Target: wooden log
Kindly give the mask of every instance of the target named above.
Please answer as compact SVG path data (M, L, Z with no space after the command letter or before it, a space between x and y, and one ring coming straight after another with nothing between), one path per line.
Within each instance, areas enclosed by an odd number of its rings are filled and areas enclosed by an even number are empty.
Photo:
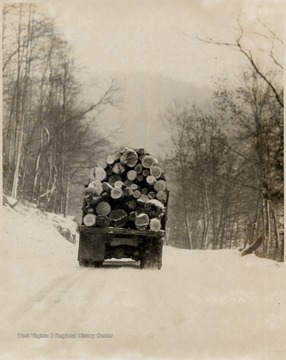
M125 202L125 204L129 211L130 210L135 210L137 206L137 203L135 199L131 200L129 200Z
M154 177L151 175L149 175L146 179L147 184L153 186L155 185L156 181L155 177Z
M134 191L133 192L132 196L136 199L139 199L141 195L141 193L138 189Z
M124 181L124 185L127 187L132 187L130 186L134 183L132 181L127 179L127 180Z
M122 189L117 187L115 187L111 190L110 194L111 198L115 200L119 200L123 198L124 197L124 193Z
M128 216L130 221L135 222L136 218L137 214L138 215L136 211L131 211Z
M105 201L109 203L110 201L110 197L108 193L104 192L99 196L94 195L92 199L91 203L93 206L97 206L98 203L102 201Z
M105 216L109 215L109 214L111 211L111 205L106 201L101 201L97 204L96 209L96 211L97 215L101 216Z
M144 155L141 162L142 162L142 166L145 168L150 168L154 165L158 165L158 161L153 157L150 155Z
M140 190L140 187L136 184L132 183L130 186L133 191Z
M149 216L147 214L143 213L137 215L135 221L135 225L138 230L146 230L149 224Z
M142 194L147 195L149 191L148 188L142 188L141 191Z
M109 227L110 225L110 220L108 216L104 216L102 215L97 217L97 222L96 222L99 227Z
M128 216L125 210L121 209L113 209L110 213L109 217L111 225L117 227L125 227L128 221Z
M141 193L141 195L139 199L143 202L147 202L149 200L148 195L144 194Z
M113 174L112 166L108 166L105 170L106 170L107 177L114 175Z
M98 180L94 180L88 185L90 186L87 186L95 189L95 194L99 196L100 195L102 194L103 190L102 182Z
M154 185L154 190L157 192L161 191L166 190L167 187L166 182L167 181L162 180L158 180Z
M160 179L160 178L163 174L163 170L158 166L151 166L150 169L150 174L156 179Z
M165 211L165 207L163 203L160 200L156 199L150 199L152 200L148 200L145 205L145 209L147 212L152 211L162 212Z
M159 219L155 218L154 218L150 220L150 224L149 226L151 231L155 231L156 232L161 230L161 221Z
M97 167L102 167L100 168L106 169L108 165L106 160L104 159L99 159L97 162Z
M136 164L138 161L138 154L132 149L126 149L124 153L122 155L120 159L121 164L130 168L133 168Z
M128 149L130 148L123 146L119 149L119 153L122 154L123 154L128 150L130 150Z
M83 217L83 221L84 225L91 227L89 226L94 226L96 223L96 215L92 214L87 214Z
M107 175L105 170L101 167L98 167L98 166L94 168L95 178L95 180L104 181L106 179Z
M139 148L137 149L136 150L137 154L140 156L141 155L145 155L146 153L145 149L143 148Z
M152 191L151 190L148 194L148 198L151 199L155 199L156 197L156 193Z
M133 194L133 189L132 191L131 187L126 187L124 190L124 196L127 197L131 197Z
M148 169L143 169L142 172L142 174L144 177L148 177L150 174L150 170Z
M108 183L113 186L114 186L115 182L117 181L121 181L122 179L123 178L119 175L114 175L114 174L108 177Z
M110 193L113 188L114 187L110 184L106 182L105 181L102 185L103 189L105 192Z
M141 209L139 210L144 210L144 207L146 202L145 200L141 198L142 194L136 201L137 201L137 205L136 208L137 210ZM143 212L145 211L141 211L139 212Z
M128 180L133 181L135 181L136 177L137 179L137 174L135 170L129 170L126 175Z
M125 187L124 182L120 180L119 180L114 183L114 187L122 189Z
M109 155L108 157L107 155L106 161L108 165L113 165L115 163L115 159L114 155Z
M115 160L115 161L119 161L121 157L121 155L122 155L120 151L116 152L113 154L113 156Z
M167 192L164 190L159 191L156 195L156 198L162 202L164 204L166 203L167 199Z
M135 165L134 169L138 175L139 174L141 173L143 169L142 164L139 163Z
M144 176L142 174L138 174L137 177L137 182L143 182L144 180Z
M95 206L101 201L102 197L100 196L95 195L90 199L89 204L90 204L94 206Z
M114 174L115 174L119 175L124 173L125 171L125 166L118 162L114 164L112 169Z
M94 211L95 211L93 206L89 205L88 205L84 207L83 210L86 214L90 213L94 213Z
M83 190L82 195L86 202L91 202L93 197L93 196L97 196L97 193L95 188L93 187L88 187Z

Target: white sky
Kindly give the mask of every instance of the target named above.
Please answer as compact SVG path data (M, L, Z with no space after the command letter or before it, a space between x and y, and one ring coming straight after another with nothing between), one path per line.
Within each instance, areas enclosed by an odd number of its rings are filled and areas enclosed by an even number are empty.
M57 23L64 31L69 41L73 44L77 58L95 74L110 73L151 72L181 80L199 84L203 82L208 82L210 77L241 59L237 59L237 54L201 43L194 39L197 35L202 37L211 36L219 39L231 41L237 32L234 28L236 19L240 13L244 24L248 27L259 17L275 27L274 31L281 32L282 24L282 1L234 0L118 0L64 0L60 1L50 0L45 2L43 6L47 14L57 18Z
M252 30L254 23L260 18L271 26L272 30L278 34L282 34L284 1L249 0L131 0L37 0L46 15L55 18L57 26L64 32L67 39L73 47L74 55L78 64L86 69L82 77L86 81L113 77L121 79L122 92L124 99L120 111L106 112L105 120L112 129L115 121L122 125L125 138L119 134L119 142L135 146L151 146L150 152L160 150L158 139L150 135L160 133L159 115L173 98L179 97L185 100L185 96L179 88L184 84L192 87L204 89L209 95L212 85L212 81L223 75L231 78L241 64L245 64L245 59L238 53L227 48L206 44L197 40L197 36L204 38L209 37L219 40L232 42L237 33L236 18L240 17L246 30ZM156 85L162 76L170 81L162 83L163 88ZM157 103L151 94L154 90L154 85L158 91L156 95ZM147 119L138 111L143 108Z

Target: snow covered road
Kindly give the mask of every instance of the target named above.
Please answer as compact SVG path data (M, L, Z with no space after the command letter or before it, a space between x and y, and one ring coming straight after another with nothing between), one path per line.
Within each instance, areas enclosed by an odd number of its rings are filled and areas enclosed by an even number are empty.
M6 359L163 359L248 359L283 360L286 355L285 269L284 265L250 256L241 258L235 250L215 251L190 251L164 247L162 271L141 270L136 263L111 263L100 268L80 268L76 260L77 247L63 239L51 226L48 220L32 213L20 214L5 207L4 212L5 221L1 243L2 262L1 267L1 305L2 313L0 350Z

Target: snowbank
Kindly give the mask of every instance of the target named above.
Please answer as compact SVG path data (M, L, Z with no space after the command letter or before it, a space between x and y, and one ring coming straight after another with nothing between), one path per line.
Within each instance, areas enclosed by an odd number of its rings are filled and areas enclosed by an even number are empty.
M43 282L49 281L70 269L70 266L76 266L76 246L67 241L57 230L55 225L60 224L67 226L66 221L61 219L61 216L42 212L34 207L21 204L17 204L14 210L9 206L3 206L1 210L1 238L0 249L2 257L1 259L2 289L6 290L5 294L7 301L4 301L2 309L9 307L14 307L14 303L8 300L13 293L13 299L21 298L23 290L29 294L42 286ZM75 231L75 225L71 225L71 231ZM23 283L26 287L23 289Z

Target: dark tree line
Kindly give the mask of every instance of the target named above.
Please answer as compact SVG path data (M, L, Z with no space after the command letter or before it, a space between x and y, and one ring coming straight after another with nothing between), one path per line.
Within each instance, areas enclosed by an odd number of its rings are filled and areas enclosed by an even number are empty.
M238 84L234 86L226 80L220 82L214 93L210 111L192 107L175 105L165 113L164 122L170 136L172 152L166 163L173 190L171 200L171 213L169 217L170 234L168 239L173 245L194 249L203 249L210 248L217 249L237 247L245 248L257 242L256 251L257 255L280 260L284 260L283 199L284 195L283 182L283 107L283 68L273 52L274 44L282 44L281 40L267 28L265 38L271 42L271 52L264 53L264 57L269 59L266 69L254 56L242 41L244 33L240 25L240 32L235 44L224 43L207 40L213 44L235 47L247 60L248 65L242 70Z
M104 144L105 140L97 133L95 126L98 115L108 106L114 104L118 89L112 81L101 94L95 94L95 102L87 105L81 98L81 86L75 75L78 70L74 62L69 44L65 40L52 21L44 15L39 13L33 5L20 3L12 5L5 5L3 9L3 118L3 181L4 193L13 197L18 197L37 203L44 209L65 214L68 210L70 187L72 181L87 164L88 160L100 145Z

